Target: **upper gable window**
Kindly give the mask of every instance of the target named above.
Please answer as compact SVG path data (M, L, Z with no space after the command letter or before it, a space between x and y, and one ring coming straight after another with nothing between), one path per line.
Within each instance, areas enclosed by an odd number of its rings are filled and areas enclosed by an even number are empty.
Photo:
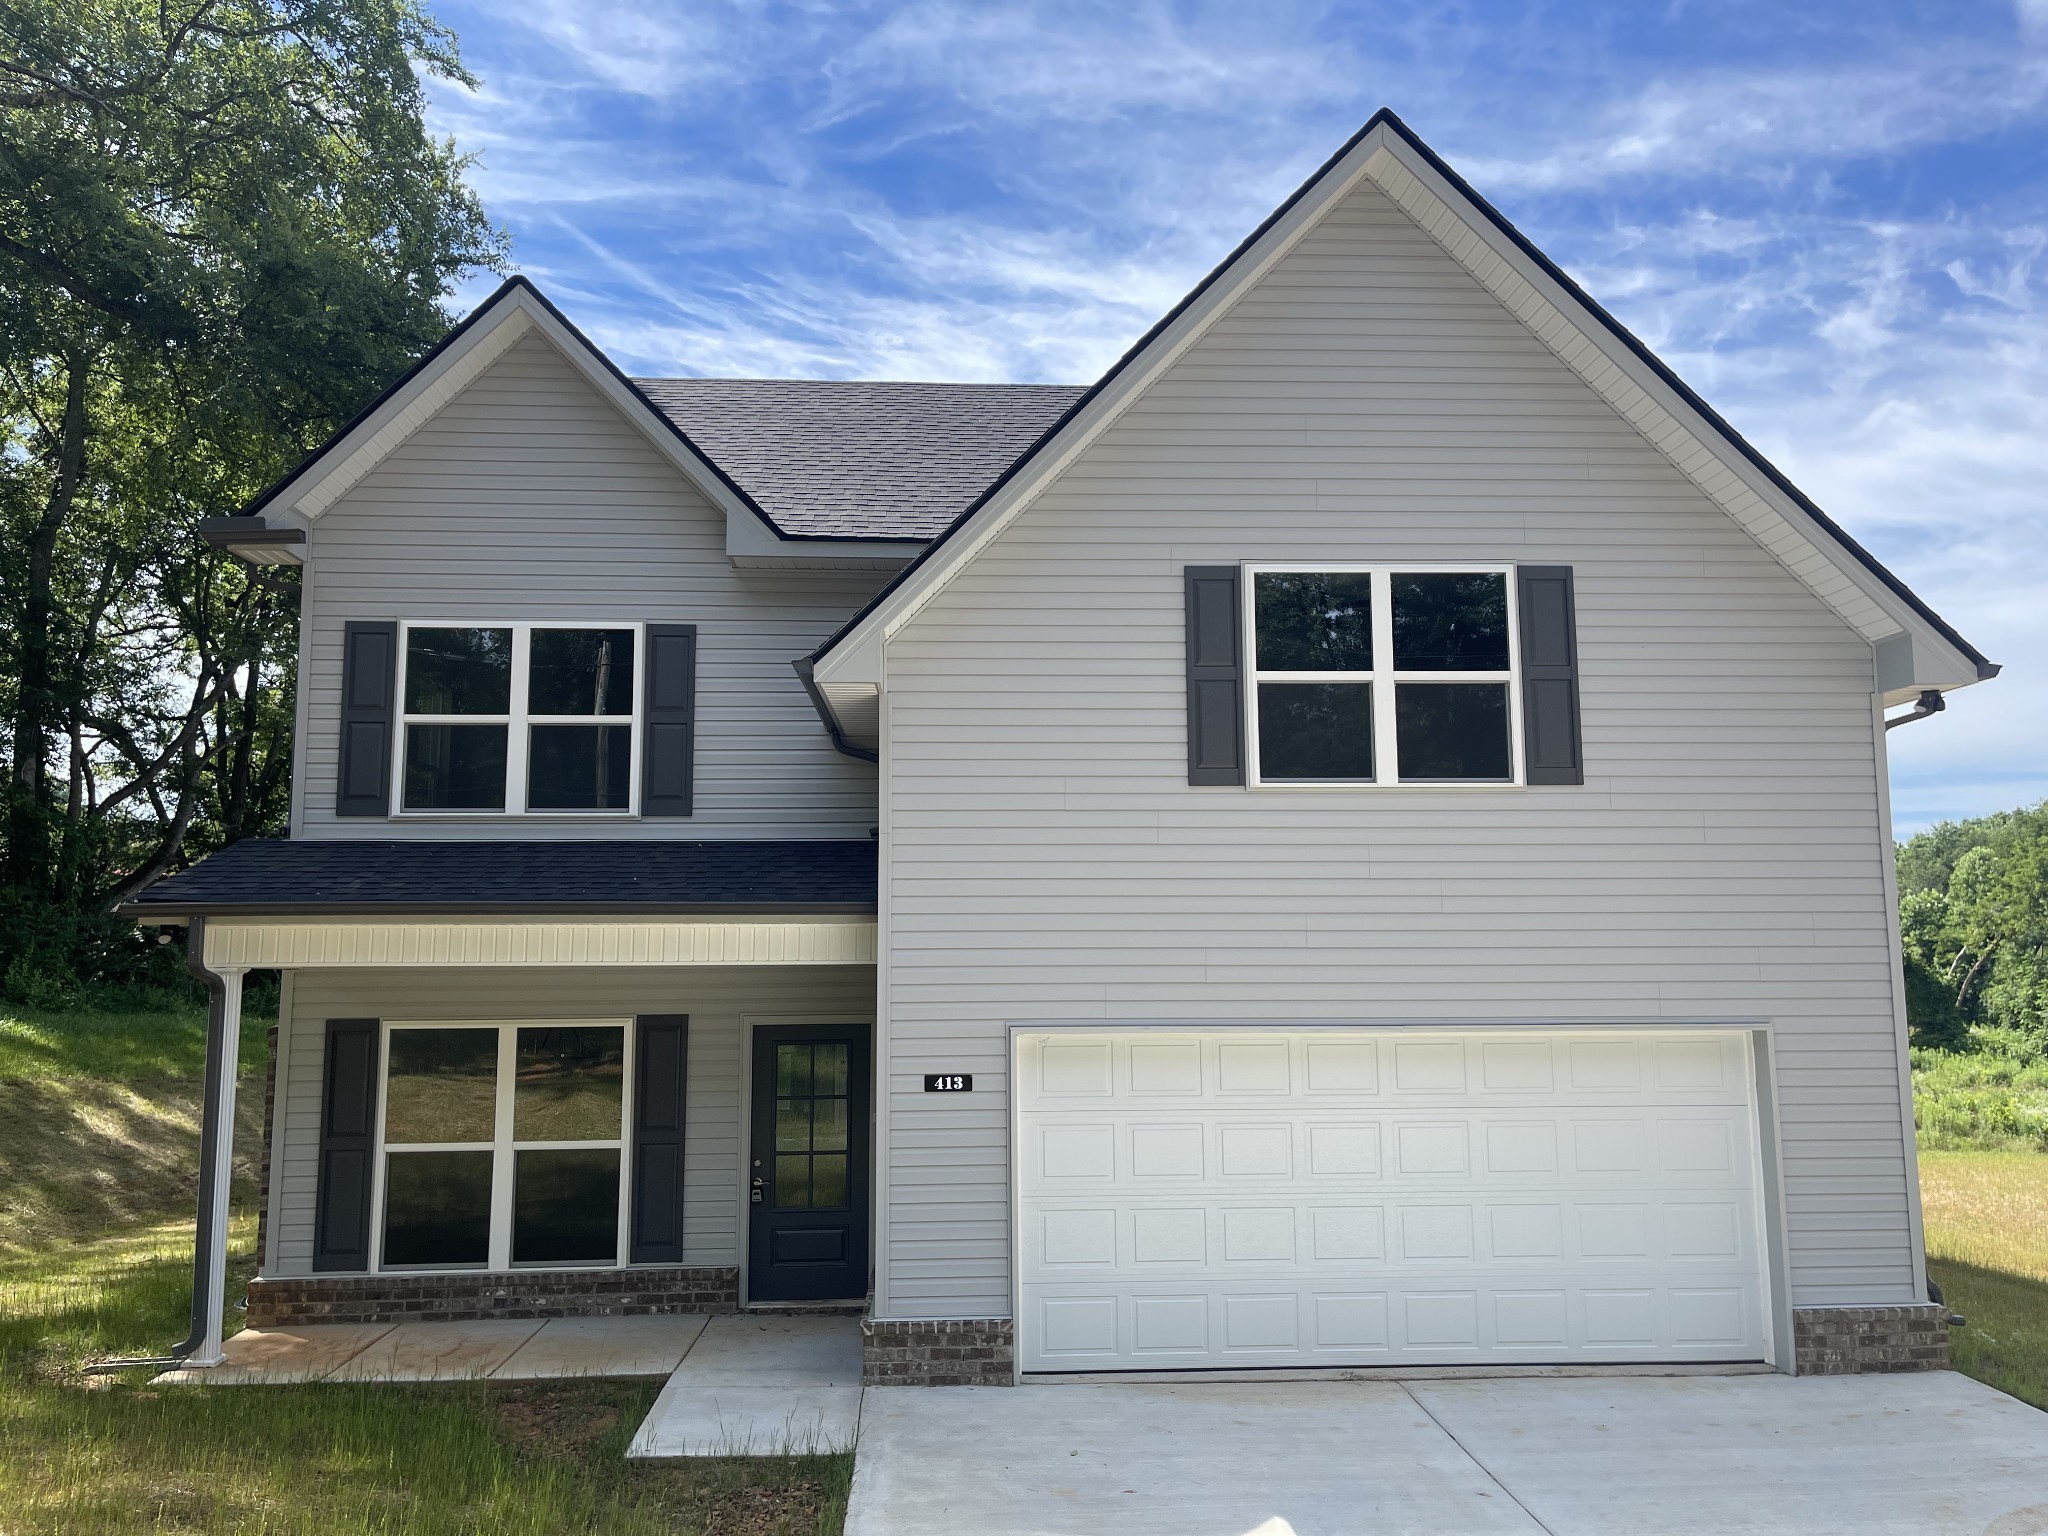
M636 735L639 725L638 626L585 627L554 625L471 626L406 624L399 682L404 724L399 734L401 810L410 813L632 813L638 806Z
M1249 567L1245 584L1246 628L1253 638L1246 713L1252 746L1250 783L1266 785L1402 784L1518 784L1519 695L1511 573L1507 568Z

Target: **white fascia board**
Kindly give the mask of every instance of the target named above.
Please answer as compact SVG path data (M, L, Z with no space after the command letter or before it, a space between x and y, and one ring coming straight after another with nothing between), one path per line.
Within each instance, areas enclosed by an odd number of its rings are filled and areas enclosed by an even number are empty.
M614 370L525 286L509 288L457 339L324 455L323 461L267 510L290 510L311 522L335 503L530 331L539 333L671 463L733 522L737 516L762 527L761 518ZM774 531L761 527L768 539L775 539Z
M1227 276L1204 291L1149 342L1143 353L1091 398L1019 476L1003 486L935 552L914 578L890 594L816 664L819 685L864 683L881 686L881 643L898 631L1123 413L1142 392L1206 333L1237 299L1277 264L1363 176L1367 162L1386 130L1377 127L1327 172L1317 193L1296 203L1239 256Z
M1980 680L1977 665L1821 526L1652 368L1398 136L1386 134L1367 164L1367 177L1684 474L1864 638L1875 643L1899 634L1911 635L1921 687L1960 687Z
M727 512L727 553L733 566L772 566L778 568L853 569L899 570L917 556L929 540L905 540L798 538L780 536L744 507L738 515Z

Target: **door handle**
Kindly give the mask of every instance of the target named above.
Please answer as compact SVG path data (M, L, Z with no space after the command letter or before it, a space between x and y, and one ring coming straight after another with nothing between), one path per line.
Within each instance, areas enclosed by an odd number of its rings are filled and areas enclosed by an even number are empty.
M751 1180L750 1195L750 1203L755 1204L763 1203L764 1197L764 1181L762 1177L756 1176Z

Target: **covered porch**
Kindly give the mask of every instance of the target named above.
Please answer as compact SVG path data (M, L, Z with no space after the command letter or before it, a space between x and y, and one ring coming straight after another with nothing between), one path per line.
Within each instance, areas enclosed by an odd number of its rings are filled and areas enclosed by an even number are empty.
M259 1271L247 1294L254 1332L525 1321L537 1338L551 1319L654 1319L725 1313L756 1301L858 1303L867 1295L875 952L871 844L474 844L274 843L238 845L144 894L130 915L190 925L189 961L213 994L193 1336L176 1353L191 1370L221 1364L227 1228L226 1173L243 977L256 970L282 974L280 1018L268 1097Z

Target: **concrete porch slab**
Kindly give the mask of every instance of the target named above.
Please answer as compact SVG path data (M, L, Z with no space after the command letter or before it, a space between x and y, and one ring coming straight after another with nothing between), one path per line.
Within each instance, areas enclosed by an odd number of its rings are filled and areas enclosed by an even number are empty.
M1334 1536L1339 1533L1542 1536L1542 1528L1460 1450L1399 1385L1372 1383L871 1388L864 1404L860 1451L845 1527L846 1536L1050 1536L1247 1536Z
M490 1380L507 1380L668 1375L679 1365L705 1328L706 1318L700 1315L663 1315L659 1316L565 1318L550 1319L490 1374Z
M322 1379L392 1331L396 1324L338 1324L257 1330L247 1328L224 1342L225 1363L206 1369L179 1368L155 1377L157 1383L292 1384Z
M325 1378L332 1381L379 1382L421 1382L487 1378L542 1328L542 1319L421 1324L402 1324L342 1365Z
M655 1402L626 1454L633 1459L747 1455L819 1454L852 1449L862 1413L861 1344L858 1319L826 1316L744 1316L712 1318Z

